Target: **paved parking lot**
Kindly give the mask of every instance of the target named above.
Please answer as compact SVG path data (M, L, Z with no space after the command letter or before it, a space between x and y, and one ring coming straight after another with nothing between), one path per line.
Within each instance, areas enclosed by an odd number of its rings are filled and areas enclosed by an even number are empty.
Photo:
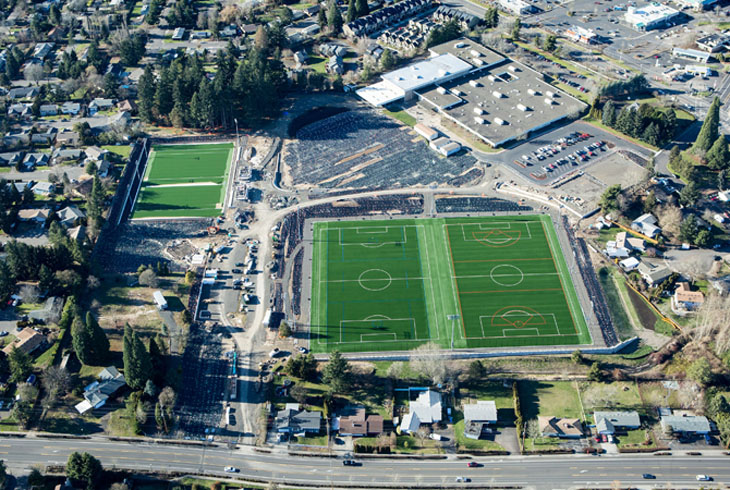
M584 122L577 121L564 127L547 132L511 149L490 158L491 163L501 163L508 166L518 172L531 182L540 185L548 185L573 171L585 169L609 155L620 149L628 150L647 158L651 155L651 151ZM589 134L590 137L565 148L555 155L546 156L544 160L538 160L533 154L543 147L556 144L559 139L568 137L576 132ZM577 160L558 166L555 161L565 158L589 145L603 140L607 143L605 151L594 152L595 156L584 161ZM525 162L524 156L529 156L528 164L523 167L513 162ZM543 168L552 164L557 167L546 173ZM541 179L542 174L546 176Z

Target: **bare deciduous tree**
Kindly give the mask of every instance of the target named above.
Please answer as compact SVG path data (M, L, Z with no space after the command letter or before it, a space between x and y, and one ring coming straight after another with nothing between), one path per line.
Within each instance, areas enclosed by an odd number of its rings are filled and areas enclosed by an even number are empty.
M39 292L37 287L32 285L23 285L19 291L19 295L23 303L30 304L36 304L39 300Z
M41 379L46 394L44 400L44 406L51 407L58 398L67 392L71 385L71 376L65 367L63 368L59 366L49 366L44 372Z
M696 317L695 339L701 341L714 341L716 353L721 356L730 349L730 297L713 294L709 294L706 298Z
M422 376L430 380L435 384L440 384L446 381L448 372L446 359L447 357L441 351L439 346L432 342L424 344L411 351L409 363L412 370Z
M144 286L153 287L157 287L158 283L158 279L156 273L151 269L145 269L139 276L139 284Z
M682 220L682 211L676 206L667 205L665 206L658 206L655 211L660 225L664 232L669 234L677 238L679 234L679 227Z
M38 82L44 78L45 74L42 65L38 63L34 63L26 67L24 71L24 77L27 81L32 82L38 85Z
M406 369L406 365L404 362L396 361L391 364L388 368L386 374L388 377L394 380L399 380L405 377Z
M165 409L171 410L174 406L176 402L176 394L171 387L167 386L161 391L158 400L162 408L167 408Z

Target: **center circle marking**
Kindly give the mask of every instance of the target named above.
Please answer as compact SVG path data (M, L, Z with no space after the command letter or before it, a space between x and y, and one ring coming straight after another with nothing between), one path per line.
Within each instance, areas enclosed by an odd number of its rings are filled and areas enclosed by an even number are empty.
M381 291L386 289L392 284L392 278L387 271L380 269L368 269L360 274L358 281L359 285L364 289L370 291ZM365 285L365 282L375 283L375 286L371 285ZM383 283L385 284L381 286L377 285Z
M494 267L490 272L490 278L497 284L506 287L513 287L519 285L524 279L524 274L518 267L508 264L502 264Z

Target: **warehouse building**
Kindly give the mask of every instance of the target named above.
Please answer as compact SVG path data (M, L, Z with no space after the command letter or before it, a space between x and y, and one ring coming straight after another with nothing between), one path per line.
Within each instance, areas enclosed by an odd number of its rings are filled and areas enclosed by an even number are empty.
M652 3L641 7L629 7L625 15L625 21L634 28L640 31L647 31L655 29L667 27L675 24L679 19L682 14L677 10L666 5L656 3Z
M512 60L473 41L462 38L430 48L431 58L383 75L383 81L357 91L358 95L376 107L398 101L417 99L422 106L439 113L444 117L493 147L524 137L567 118L578 116L587 105L543 81L543 75L518 62Z

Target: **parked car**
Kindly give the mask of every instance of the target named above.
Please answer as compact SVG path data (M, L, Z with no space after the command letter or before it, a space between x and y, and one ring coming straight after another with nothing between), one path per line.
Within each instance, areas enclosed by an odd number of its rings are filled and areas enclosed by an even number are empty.
M462 476L457 476L455 480L457 482L470 482L471 480L470 478Z

